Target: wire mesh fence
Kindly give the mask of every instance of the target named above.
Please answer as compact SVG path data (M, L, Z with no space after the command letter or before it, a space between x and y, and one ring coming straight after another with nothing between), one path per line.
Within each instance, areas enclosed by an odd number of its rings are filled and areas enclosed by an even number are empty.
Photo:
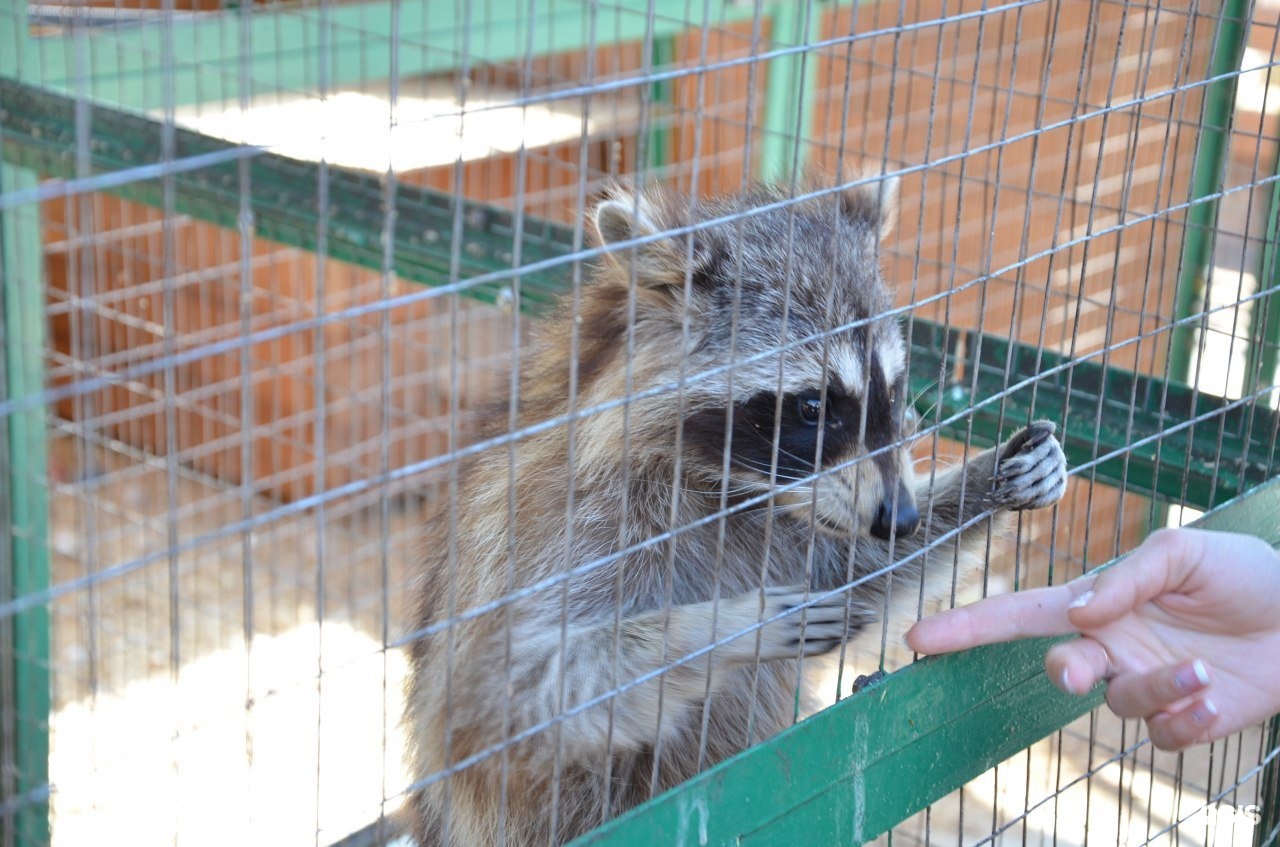
M1019 654L990 653L969 665L916 665L900 634L921 615L986 594L1062 582L1131 550L1152 528L1217 515L1276 475L1277 392L1275 8L1261 2L631 2L0 3L0 211L3 215L0 554L0 844L389 843L415 832L424 843L719 842L724 819L760 820L732 837L757 843L1275 843L1277 734L1264 726L1179 756L1152 749L1140 724L1011 680ZM1069 472L1061 502L990 523L999 506L976 473L1034 420L1053 422ZM820 758L854 739L832 715L940 726L933 764L911 765L910 738L873 763ZM757 759L723 777L737 792L682 794L681 783L750 747L789 763L778 795ZM618 816L670 788L680 815ZM1235 524L1280 544L1273 525Z

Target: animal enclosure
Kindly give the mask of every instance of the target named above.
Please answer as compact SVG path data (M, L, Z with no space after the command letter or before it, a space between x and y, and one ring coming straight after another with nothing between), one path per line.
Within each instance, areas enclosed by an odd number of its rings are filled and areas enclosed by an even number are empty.
M940 593L931 605L910 561L882 569L883 604L832 656L802 662L817 713L795 707L790 727L745 749L635 810L606 810L580 844L809 843L1270 844L1280 835L1280 723L1177 756L1153 749L1140 723L1055 692L1042 673L1040 642L917 662L899 636L920 614L987 594L1063 582L1125 554L1155 527L1191 522L1254 533L1277 545L1280 149L1274 69L1280 11L1265 2L674 2L166 2L0 3L0 483L0 844L381 844L403 839L415 791L450 792L486 765L509 767L529 737L570 731L592 705L560 703L538 728L415 773L404 706L415 644L452 644L485 615L515 617L528 596L574 599L584 580L639 550L674 550L690 532L719 528L874 460L781 475L781 404L769 416L773 492L742 496L725 469L718 506L695 526L674 518L525 584L513 579L492 602L460 602L419 621L423 563L439 553L450 586L474 564L455 552L470 469L485 448L515 465L526 445L622 419L607 455L639 450L641 410L669 403L674 445L695 437L679 410L709 384L738 385L767 362L780 390L796 344L736 336L724 367L675 367L666 382L641 384L639 295L625 295L610 357L620 391L606 398L586 393L594 361L579 354L603 324L581 309L606 268L634 268L653 244L686 249L688 292L700 244L775 215L783 291L803 259L794 223L849 196L875 199L885 234L859 268L880 266L893 298L876 314L819 328L802 342L825 349L879 319L899 328L914 436L899 435L920 480L976 460L1037 419L1054 423L1070 471L1063 501L979 537L981 567L968 579L943 546L962 527L927 526ZM519 355L563 310L567 405L538 414ZM602 245L593 209L659 189L685 199L684 214ZM628 691L675 680L709 651L670 651L650 678L616 679L597 703L620 722ZM572 523L587 492L549 479L533 504ZM427 678L463 716L462 665ZM502 550L517 550L515 497L495 510ZM764 206L714 207L762 182L778 188ZM709 696L687 728L696 750L719 701ZM858 575L826 592L852 608L867 580ZM502 769L492 791L504 808L521 787ZM811 550L822 532L800 521L791 546ZM502 652L485 669L518 694ZM564 659L570 620L567 610L549 636ZM735 633L745 643L766 630L761 616ZM887 671L855 693L855 678Z

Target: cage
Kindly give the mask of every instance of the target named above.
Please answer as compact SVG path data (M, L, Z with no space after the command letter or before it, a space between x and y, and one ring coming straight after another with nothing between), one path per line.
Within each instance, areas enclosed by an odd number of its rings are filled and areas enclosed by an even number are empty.
M1276 476L1280 139L1272 77L1280 12L1271 2L1160 0L755 3L660 0L486 4L458 2L0 2L0 303L4 315L0 393L0 844L404 844L410 796L513 754L517 732L470 760L415 774L404 752L414 730L402 720L414 644L455 633L482 612L519 608L520 590L417 624L427 520L452 520L480 448L516 451L543 433L674 397L718 375L691 371L660 388L518 422L518 354L564 301L572 312L600 270L666 238L697 240L698 223L600 246L589 214L616 186L665 187L686 199L739 194L759 182L780 186L777 215L897 178L897 222L876 250L906 344L906 389L917 419L911 454L922 466L962 466L1035 418L1054 422L1071 470L1064 500L985 540L979 578L945 593L940 605L1065 581L1122 556L1155 527L1188 523L1252 533L1278 545ZM1141 724L1055 690L1043 675L1039 640L921 661L900 644L901 625L932 609L921 602L845 642L835 666L809 670L821 707L631 810L606 811L578 844L885 843L1274 844L1280 829L1280 724L1263 725L1180 755L1154 750ZM540 729L567 732L576 711L561 704ZM670 679L698 655L670 655L654 678ZM557 596L576 587L569 572L533 588ZM601 696L618 702L644 679L625 679ZM612 551L586 557L581 574L617 559ZM715 223L740 227L756 213L737 209ZM736 512L727 500L707 520L725 527ZM855 691L856 675L889 672Z

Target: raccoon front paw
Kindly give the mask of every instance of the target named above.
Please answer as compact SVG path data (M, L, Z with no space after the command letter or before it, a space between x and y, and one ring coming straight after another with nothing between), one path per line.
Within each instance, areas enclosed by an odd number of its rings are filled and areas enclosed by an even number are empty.
M814 602L802 610L798 608L812 599L812 592L806 593L802 586L790 587L770 587L765 589L762 617L765 621L783 614L778 620L765 624L761 631L759 660L766 661L820 655L836 649L853 634L876 619L875 613L847 600L846 596L840 594Z
M1060 501L1066 490L1067 469L1065 456L1055 436L1056 425L1048 421L1035 421L1007 441L1000 450L997 462L990 499L994 507L1016 511L1048 507Z

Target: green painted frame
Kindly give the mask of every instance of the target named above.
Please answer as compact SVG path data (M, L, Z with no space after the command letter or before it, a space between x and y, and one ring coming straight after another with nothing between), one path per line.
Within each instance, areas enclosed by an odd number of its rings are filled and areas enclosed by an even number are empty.
M670 836L670 806L731 797L795 804L783 819L760 822L771 838L813 819L826 821L833 836L867 835L930 799L909 789L914 757L925 755L924 734L967 753L954 761L956 785L1097 704L1060 696L1041 676L1037 663L1043 644L1033 644L920 663L827 715L818 715L743 762L695 783L685 800L658 800L648 824L631 824ZM1071 416L1082 427L1065 429L1063 439L1072 465L1093 464L1097 479L1212 509L1275 473L1280 416L1270 410L1200 394L1185 386L1085 361L1071 361L1019 343L915 320L911 342L921 395L937 374L965 373L966 379L947 381L936 417L943 433L984 445L996 443L1009 423L1034 417L1060 418L1069 399L1076 410L1100 403L1097 430L1089 413ZM71 173L62 151L75 127L73 99L0 79L0 98L10 105L4 125L4 156L48 174ZM255 228L265 236L313 249L317 222L305 210L316 208L317 167L264 154L251 159ZM451 198L402 185L397 197L394 267L402 277L435 286L448 279L449 250L420 234L452 225ZM327 244L332 255L375 269L381 267L382 196L376 179L329 170L330 190L350 199L330 220ZM537 314L570 279L573 234L570 229L524 219L524 261L541 263L541 270L521 276L522 308ZM482 276L508 270L515 223L507 213L470 203L463 213L464 274ZM229 226L238 207L238 173L235 161L173 176L177 209ZM126 150L159 132L158 121L91 106L95 168L108 173L127 167ZM772 760L809 763L828 783L767 789L742 777ZM175 143L183 156L233 152L231 145L179 131ZM884 703L924 704L909 726L879 726ZM875 814L858 812L858 791L877 784L894 784L894 803L876 801ZM158 202L153 185L125 183L110 190L147 202ZM998 744L971 751L980 727L1005 726ZM935 673L959 681L948 689L949 705L931 705L929 690L938 690ZM492 301L506 285L500 278L462 292ZM1162 432L1163 465L1154 442L1133 447L1133 433ZM984 680L957 700L955 694L975 678ZM995 665L1007 670L986 680ZM1236 514L1234 504L1215 514ZM615 837L608 827L597 837Z
M13 772L0 773L0 843L19 845L49 844L48 725L51 703L49 608L37 606L0 620L0 675L12 684L6 694L13 702L0 703L0 762L13 764ZM0 601L46 590L50 580L46 410L40 403L0 419L0 433L10 465L0 483L0 497L7 497L7 522L0 531ZM42 356L30 354L44 349L43 261L39 207L32 201L0 213L0 400L39 396L44 380ZM18 18L12 5L0 6L0 77L17 72L25 54L25 19ZM35 171L0 160L0 196L34 189L39 178ZM0 123L0 146L6 141L6 128Z
M13 709L4 716L13 720L12 733L14 773L14 830L16 844L44 844L48 842L48 717L51 705L50 650L50 618L47 606L37 606L13 615L7 635L12 653L0 650L0 659L12 659ZM6 590L15 598L47 590L50 578L49 527L49 501L46 478L47 442L44 405L37 405L0 421L0 436L7 432L9 467L6 480L10 523L3 536L8 543L7 557L0 557L0 578L7 576ZM39 395L43 380L41 359L29 351L44 349L43 304L40 299L42 270L38 208L34 204L0 215L0 300L3 304L5 385L0 398ZM0 192L36 185L36 173L0 164Z
M19 24L22 1L0 1L0 44L29 45L0 66L0 131L10 198L33 186L32 172L72 177L76 102L58 90L87 98L96 172L126 172L139 164L134 153L159 139L160 124L137 114L189 103L363 84L370 68L396 68L404 76L454 70L463 54L471 61L504 61L543 49L574 50L593 42L670 38L688 29L696 9L682 0L655 0L652 21L644 0L584 12L588 2L560 4L533 23L499 4L471 4L468 32L487 33L474 43L460 39L455 8L401 8L394 1L280 11L251 9L138 26L97 39L91 31L66 38L27 39ZM1099 694L1076 700L1055 692L1038 668L1044 642L1026 642L918 663L584 838L583 844L700 841L871 837L1097 704ZM973 349L962 370L979 378L950 388L936 419L945 435L971 430L974 444L995 443L1004 422L1049 415L1067 398L1053 394L1054 377L1074 369L1073 389L1102 404L1103 430L1063 434L1072 463L1093 462L1100 479L1215 509L1202 523L1220 529L1272 530L1280 493L1275 482L1257 484L1275 469L1275 414L1199 394L1177 383L1144 378L1099 365L1048 361L1033 348L966 334L915 321L912 354L945 372ZM315 250L317 168L178 131L174 157L223 156L221 163L173 174L177 210L234 227L239 211L237 157L249 157L256 234ZM513 239L522 240L524 262L539 265L521 280L522 307L536 313L567 282L572 233L546 223L467 203L461 275L492 278L463 292L490 301L503 295ZM456 211L451 197L401 186L397 193L394 269L403 278L433 285L449 280L452 249L435 247L427 232L451 233ZM351 199L325 226L329 255L379 270L383 268L383 193L378 179L328 170L329 189ZM799 89L796 109L770 108L777 146L762 155L762 167L784 175L804 158L791 124L807 115L804 53L784 52L770 62L772 100ZM1129 434L1155 424L1162 433L1172 413L1220 421L1219 429L1201 438L1194 426L1168 455L1193 457L1191 484L1183 486L1153 458L1127 450ZM42 439L43 409L23 404L10 413L25 451ZM14 541L14 559L29 577L48 579L47 549ZM793 7L775 3L775 40L803 42L803 19ZM40 540L41 474L13 474L36 514L22 518ZM945 743L950 764L946 781L930 791L918 777ZM142 202L159 203L158 185L126 179L109 190ZM36 396L41 375L23 370L16 381L10 355L8 398ZM6 211L6 244L30 235L31 217ZM1127 396L1141 399L1140 422L1103 401ZM727 4L714 23L748 18L752 4ZM47 610L42 610L45 647L28 670L44 667L47 693ZM1226 147L1201 145L1207 175ZM984 378L994 378L998 361L1001 399L990 403ZM1039 382L1036 406L1020 405L1021 389ZM1211 467L1219 455L1232 455L1235 471ZM35 702L18 705L25 715L48 714ZM651 82L658 88L686 70L674 70ZM995 743L979 742L980 730L996 733ZM1244 37L1221 29L1218 40ZM1209 115L1210 131L1226 126ZM6 325L6 342L21 337Z

